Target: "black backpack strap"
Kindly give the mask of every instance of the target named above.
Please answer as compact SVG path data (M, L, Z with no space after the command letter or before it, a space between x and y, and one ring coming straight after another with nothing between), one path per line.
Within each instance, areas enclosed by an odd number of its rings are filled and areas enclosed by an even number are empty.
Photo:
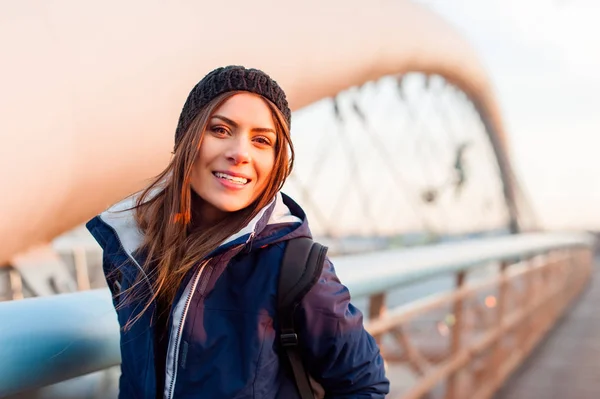
M280 324L280 343L287 356L292 369L299 394L302 399L314 399L313 391L306 371L300 355L300 349L298 345L298 337L294 327L294 310L306 294L314 285L321 274L328 247L314 242L309 238L302 237L294 239L288 241L280 271L278 294L278 316Z

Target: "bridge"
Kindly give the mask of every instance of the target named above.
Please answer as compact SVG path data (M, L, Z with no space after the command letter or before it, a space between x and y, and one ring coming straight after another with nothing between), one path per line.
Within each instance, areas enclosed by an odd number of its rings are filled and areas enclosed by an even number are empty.
M0 398L115 398L120 359L118 325L101 272L101 252L80 224L110 204L136 190L168 161L173 128L181 101L198 77L216 65L235 63L255 65L271 73L287 91L294 113L293 134L298 164L283 190L297 199L307 211L315 238L329 246L334 265L365 317L366 327L381 345L394 398L597 398L600 393L597 338L600 325L593 309L600 291L592 281L597 272L596 237L586 232L543 231L513 165L508 147L509 137L486 72L471 47L445 21L424 8L406 1L382 1L379 8L356 2L307 0L292 20L272 22L280 35L241 31L247 18L286 15L285 7L274 1L236 2L240 12L231 16L231 27L218 42L202 40L220 27L213 20L199 26L192 16L221 11L216 3L156 8L143 2L121 5L118 16L106 9L91 13L82 5L42 7L39 0L25 0L22 4L45 11L26 19L13 8L0 13L0 40L9 51L1 98L10 111L0 121L0 146L15 149L0 160L0 179L10 196L0 196L0 239L0 319ZM47 111L25 124L22 117L35 107ZM24 72L32 64L49 66L32 77ZM23 42L16 48L10 40L16 36ZM306 30L308 19L320 28ZM39 51L20 52L22 45ZM252 39L239 43L239 34Z

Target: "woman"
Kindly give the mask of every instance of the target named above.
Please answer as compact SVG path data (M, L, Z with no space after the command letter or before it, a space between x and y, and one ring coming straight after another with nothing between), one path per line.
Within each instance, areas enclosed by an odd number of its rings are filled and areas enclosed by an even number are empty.
M279 270L287 242L295 237L311 237L305 214L293 200L279 192L293 165L293 149L290 137L291 113L283 90L265 72L236 65L213 70L193 88L183 108L176 131L174 155L168 167L139 195L117 205L90 221L87 226L104 250L103 265L121 326L122 374L120 380L120 398L299 398L292 373L281 358L282 349L276 337L279 325L276 304ZM303 362L310 375L322 386L328 398L383 398L390 388L376 343L363 327L361 313L351 305L348 290L339 282L332 264L326 258L321 274L294 313Z

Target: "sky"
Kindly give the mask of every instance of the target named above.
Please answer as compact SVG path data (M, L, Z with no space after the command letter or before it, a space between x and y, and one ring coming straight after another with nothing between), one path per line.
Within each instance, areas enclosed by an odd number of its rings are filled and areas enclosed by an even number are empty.
M600 20L600 2L591 0L423 0L420 2L438 13L455 26L477 50L492 80L509 134L513 163L543 226L549 229L600 229L600 211L596 209L600 203L600 161L597 156L600 149Z

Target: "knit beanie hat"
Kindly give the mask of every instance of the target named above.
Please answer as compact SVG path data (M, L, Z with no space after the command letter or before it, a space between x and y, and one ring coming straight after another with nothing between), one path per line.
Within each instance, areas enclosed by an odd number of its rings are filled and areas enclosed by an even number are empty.
M260 95L271 101L281 112L285 118L289 129L291 125L291 114L285 94L281 87L263 71L256 69L248 69L242 66L227 66L218 68L208 73L190 92L181 112L175 135L175 145L177 145L190 125L201 109L217 96L226 92L242 90Z

